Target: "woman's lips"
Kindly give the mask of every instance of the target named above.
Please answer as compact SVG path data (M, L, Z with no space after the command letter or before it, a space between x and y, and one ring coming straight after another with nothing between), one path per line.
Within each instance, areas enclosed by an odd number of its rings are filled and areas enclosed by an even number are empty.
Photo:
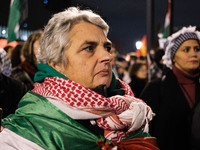
M197 60L193 60L189 62L193 63L199 63L199 61Z
M109 75L109 70L107 69L105 69L100 71L96 74L102 75L100 76L105 76Z

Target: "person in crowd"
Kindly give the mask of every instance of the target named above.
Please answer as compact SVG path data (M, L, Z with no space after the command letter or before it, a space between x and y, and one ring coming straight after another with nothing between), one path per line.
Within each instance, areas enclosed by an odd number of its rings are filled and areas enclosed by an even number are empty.
M112 65L112 71L113 71L116 78L120 78L119 77L116 64L117 60L117 52L116 47L112 42L112 47L110 51L110 55L111 54L113 58L112 59L112 63L111 61Z
M37 63L36 58L37 50L39 47L39 43L41 39L42 31L40 30L38 30L34 32L28 37L27 41L25 41L21 50L20 58L21 62L18 66L13 67L12 74L12 78L13 78L22 82L26 85L29 90L32 90L33 88L33 84L34 84L33 80L34 76L37 71Z
M130 56L130 60L129 63L130 61L130 66L132 66L135 62L136 64L137 58L138 60L137 53L136 52L132 52L127 54Z
M143 64L147 63L147 57L145 56L139 56L136 61L138 63L145 63Z
M148 81L150 81L157 78L161 78L163 74L163 60L162 58L164 54L164 50L160 48L156 50L154 56L153 61L148 70Z
M37 55L38 65L39 70L36 74L34 80L35 80L34 89L26 94L19 103L17 111L3 120L2 124L4 128L0 134L0 144L2 148L7 149L11 148L15 149L53 149L85 149L89 150L118 148L116 149L153 149L157 150L155 138L152 138L148 133L148 123L154 115L150 107L141 100L134 97L130 87L124 82L115 78L112 72L112 56L110 52L112 45L111 41L107 37L109 27L105 21L98 15L89 10L81 10L75 7L70 7L62 12L55 14L49 21L45 28L42 36L41 45Z
M131 82L131 78L130 78L128 70L129 66L129 64L126 60L125 58L124 60L124 58L120 56L120 57L117 58L116 66L118 74L118 78L123 81L129 84Z
M20 82L13 79L9 77L11 73L11 63L7 55L6 51L5 51L2 49L0 49L0 100L0 108L4 109L3 110L3 113L2 118L6 117L10 114L14 113L17 108L18 102L27 91L24 85Z
M0 72L0 98L1 96L0 104L0 108L2 108L3 112L2 118L4 118L11 114L13 114L17 108L18 104L20 100L25 94L28 91L25 85L19 81L12 78L4 75L4 74Z
M16 46L15 49L14 47L11 55L11 59L10 57L11 60L12 68L16 68L15 67L20 65L21 64L21 60L20 56L21 54L21 50L23 46L23 42L19 42Z
M200 148L200 143L199 145L200 137L200 118L199 120L200 116L200 101L196 104L196 108L195 106L193 117L192 120L191 135L191 150L199 150Z
M183 28L169 37L168 36L165 51L163 58L163 62L165 66L169 68L167 73L160 79L152 80L145 88L140 97L149 105L156 114L154 119L150 125L150 133L158 139L158 145L161 150L175 150L179 149L183 150L187 150L191 149L191 126L193 110L200 99L199 77L200 57L200 32L196 30L196 27L188 26L190 27L183 27Z
M11 59L12 52L14 47L9 45L7 47L6 45L3 49L7 52L8 57Z
M12 71L12 67L10 59L7 54L7 53L4 49L0 48L0 72L6 76L10 76Z
M139 97L147 82L147 65L143 63L134 63L134 64L130 66L130 68L129 73L131 78L131 82L129 84L133 92L135 97Z

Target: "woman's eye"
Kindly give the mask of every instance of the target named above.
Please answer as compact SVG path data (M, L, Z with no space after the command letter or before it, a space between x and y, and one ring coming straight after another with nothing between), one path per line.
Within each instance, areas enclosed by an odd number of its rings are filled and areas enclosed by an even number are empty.
M195 52L199 52L200 51L200 47L196 47L194 48Z
M183 48L183 52L189 52L189 48L185 48L184 50Z
M107 46L106 49L109 53L111 50L111 46Z
M94 50L94 46L89 46L85 48L83 49L90 52Z

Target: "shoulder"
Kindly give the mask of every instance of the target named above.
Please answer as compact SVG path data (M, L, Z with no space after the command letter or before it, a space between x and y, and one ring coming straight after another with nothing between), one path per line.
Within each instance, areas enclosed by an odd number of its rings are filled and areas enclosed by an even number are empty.
M5 128L0 134L0 147L3 149L11 149L15 150L13 149L28 150L26 149L33 150L45 150L39 146L31 141L28 140L18 135L10 130Z
M12 78L13 77L8 77L2 74L0 74L0 79L1 87L3 87L5 91L8 87L9 91L11 91L11 89L16 89L14 90L19 92L20 91L24 92L22 93L25 94L27 90L25 85L21 82L17 80Z
M142 91L140 95L140 98L144 100L144 101L148 103L151 102L153 103L154 101L158 101L161 94L162 85L163 83L161 82L165 81L165 77L161 78L158 78L154 79L151 81L147 83L147 84Z
M176 82L176 78L172 71L171 70L169 71L164 75L160 78L153 79L152 81L148 82L144 89L144 91L149 90L147 91L151 91L158 92L154 89L156 89L160 90L161 87L168 87L173 84L173 86Z
M144 89L152 89L152 90L156 88L160 88L161 84L162 81L164 81L165 77L162 78L156 78L156 79L154 79L153 80L147 83L147 84ZM152 88L154 88L152 89Z

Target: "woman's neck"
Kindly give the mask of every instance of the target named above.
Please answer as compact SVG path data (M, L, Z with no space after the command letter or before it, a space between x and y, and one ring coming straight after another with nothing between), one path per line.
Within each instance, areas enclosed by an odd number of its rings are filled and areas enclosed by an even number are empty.
M179 82L187 82L187 80L193 80L199 76L199 72L195 71L197 72L190 74L191 73L187 73L175 66L173 68L173 72L178 78Z
M192 70L185 70L183 69L179 66L175 64L174 67L175 67L182 72L187 75L192 76L198 73L200 71L198 69Z

